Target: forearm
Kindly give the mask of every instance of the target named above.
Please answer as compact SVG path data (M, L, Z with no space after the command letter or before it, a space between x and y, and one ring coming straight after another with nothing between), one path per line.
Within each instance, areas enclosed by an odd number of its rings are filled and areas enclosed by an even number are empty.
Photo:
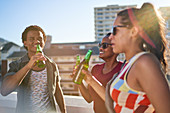
M66 107L63 95L62 91L60 87L59 86L56 90L55 97L61 111L61 113L68 113L66 111Z
M91 79L90 84L89 84L98 94L105 102L105 88L95 77L91 77L94 79Z
M30 69L26 64L24 67L13 75L5 77L2 83L1 88L1 94L4 96L8 95L10 93L16 89L22 82L25 77L29 71Z
M81 93L84 98L88 103L92 102L92 100L91 96L89 92L89 89L85 87L83 83L82 84L77 86L79 87Z

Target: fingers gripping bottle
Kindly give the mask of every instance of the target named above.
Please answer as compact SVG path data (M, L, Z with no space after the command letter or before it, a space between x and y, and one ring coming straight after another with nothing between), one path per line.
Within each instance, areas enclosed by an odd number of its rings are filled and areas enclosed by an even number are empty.
M84 75L85 76L82 72L81 73L82 69L88 70L89 65L89 61L92 53L92 50L88 50L88 52L87 52L85 57L82 62L81 62L77 68L77 70L73 79L73 82L77 84L81 84L83 79L84 79Z
M37 62L37 66L41 68L45 67L45 61L43 61L37 60L39 61L35 61ZM40 45L38 43L37 48L37 52L35 53L37 53L41 52L42 54L42 49Z

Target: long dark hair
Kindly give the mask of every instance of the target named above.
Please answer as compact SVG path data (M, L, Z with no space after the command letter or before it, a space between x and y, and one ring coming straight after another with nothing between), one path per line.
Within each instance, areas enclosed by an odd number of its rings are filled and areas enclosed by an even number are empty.
M149 51L155 55L158 58L162 65L164 70L166 71L167 61L166 63L165 56L166 43L167 43L165 36L165 22L164 20L159 13L154 7L151 3L144 3L140 9L136 8L131 8L132 11L135 18L138 23L138 24L143 30L144 31L155 46L154 48L151 44L150 44L142 37L139 34L138 36L141 40L140 46L141 50L145 51ZM121 16L121 23L124 25L128 25L131 29L134 25L130 17L130 14L128 13L128 9L126 9L118 13L118 16Z

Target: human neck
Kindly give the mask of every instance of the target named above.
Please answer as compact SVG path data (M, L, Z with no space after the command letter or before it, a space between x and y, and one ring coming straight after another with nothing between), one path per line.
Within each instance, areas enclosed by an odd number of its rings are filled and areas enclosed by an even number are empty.
M143 51L141 50L137 50L135 51L130 51L125 53L126 61L129 61L132 57L141 52Z
M107 60L105 60L105 64L103 70L103 74L105 74L111 71L112 70L114 70L112 69L116 67L118 63L116 59L117 58L112 58L114 57L111 58Z

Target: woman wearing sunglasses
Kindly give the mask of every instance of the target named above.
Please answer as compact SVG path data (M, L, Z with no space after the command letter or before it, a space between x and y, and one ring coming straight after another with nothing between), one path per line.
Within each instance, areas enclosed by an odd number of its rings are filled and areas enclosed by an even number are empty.
M111 33L109 33L101 40L103 41L99 44L99 48L100 54L99 52L99 57L105 61L106 62L102 64L98 64L94 66L93 67L91 71L92 74L95 79L101 83L103 87L105 87L107 83L113 76L116 73L120 70L122 63L117 61L116 59L118 54L115 54L111 46L111 39L110 41L109 37ZM86 88L83 82L82 84L77 86L79 87L81 93L85 100L89 103L93 101L93 108L95 113L107 113L107 111L105 107L105 103L100 97L93 89L93 88L89 86Z
M118 13L117 17L113 25L114 25L110 38L114 53L125 53L127 63L125 64L114 81L113 81L109 87L109 94L114 101L114 107L111 108L117 113L170 113L170 89L166 80L164 73L166 73L166 61L165 56L166 40L164 34L164 26L162 18L152 4L148 3L144 3L140 9L134 8L127 9L122 11ZM104 88L97 83L91 75L90 77L90 73L84 70L83 72L86 74L86 82L101 96L104 101L105 99Z

